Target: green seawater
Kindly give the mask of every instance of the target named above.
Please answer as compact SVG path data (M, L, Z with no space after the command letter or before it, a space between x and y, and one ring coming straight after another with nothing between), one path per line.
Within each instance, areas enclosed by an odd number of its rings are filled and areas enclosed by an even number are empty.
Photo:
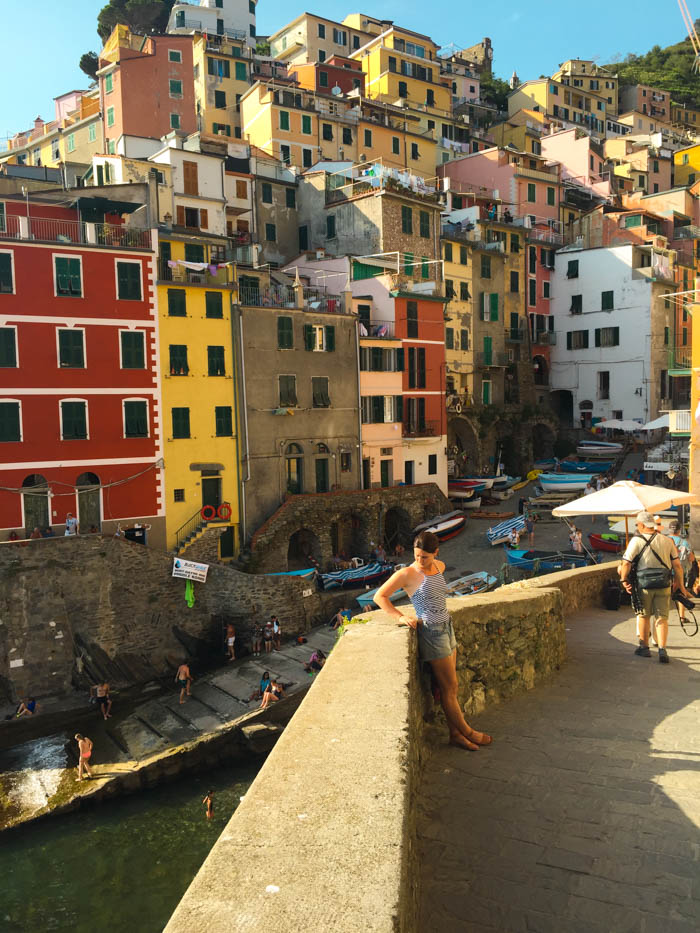
M94 805L85 810L48 820L5 834L0 843L0 930L4 933L47 933L54 930L75 933L160 933L261 766L263 759L256 759L245 766L227 767L185 778L171 784ZM201 800L210 788L214 791L214 818L208 823Z

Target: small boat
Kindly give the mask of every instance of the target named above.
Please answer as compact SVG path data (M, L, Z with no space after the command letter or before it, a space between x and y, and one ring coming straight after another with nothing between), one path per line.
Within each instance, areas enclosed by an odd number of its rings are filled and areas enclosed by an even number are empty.
M525 550L504 548L507 563L525 570L535 569L536 562L540 569L551 571L585 566L591 561L587 555L572 551L568 552L558 552L539 550Z
M319 584L321 589L326 590L341 588L361 587L372 583L377 584L393 572L394 566L389 563L374 561L355 568L318 575Z
M448 581L446 593L447 597L457 597L471 595L493 589L498 585L498 579L494 576L489 574L485 571L469 573L452 581Z
M518 482L513 485L512 488L513 492L518 491L523 488L529 484L530 480L526 477L525 479Z
M473 490L459 487L453 487L448 484L448 497L452 500L462 500L467 501L473 499L475 494Z
M615 553L619 553L623 547L623 541L619 535L615 533L606 533L600 534L590 533L588 536L591 549L599 551L603 551Z
M492 485L493 490L500 490L502 491L511 487L522 480L522 476L514 477L506 475L501 475L494 478L493 487Z
M576 449L577 455L585 459L603 459L620 456L624 449L622 444L612 442L596 441L583 441L578 444Z
M515 517L515 512L496 512L484 510L479 510L471 513L471 517L477 519L490 521L492 522L498 520L505 521Z
M523 530L525 526L525 519L523 515L518 515L491 527L487 530L486 535L491 546L504 543L508 540L511 529Z
M552 469L556 464L556 459L551 457L550 459L546 459L535 461L534 465L534 469L541 472L545 472Z
M576 461L564 460L559 463L560 471L567 474L574 473L600 473L607 472L614 464L610 461L593 462L589 461Z
M461 509L480 509L482 500L481 495L461 502Z
M466 523L466 517L461 508L448 513L439 515L428 521L422 523L414 528L412 534L415 535L423 531L429 531L437 535L440 541L445 541L455 536L461 532Z
M477 480L462 478L453 478L448 480L448 487L456 489L470 490L475 493L481 492L487 488L485 482Z
M271 576L293 576L303 578L311 578L317 573L317 569L313 567L305 569L292 571L264 574Z
M460 481L466 481L480 483L484 484L483 489L490 489L493 485L495 477L464 477L457 480ZM455 480L451 478L450 482L454 482Z
M374 597L380 587L375 588L362 594L355 599L362 609L374 609L378 608L374 602ZM410 598L402 587L389 597L391 603L396 603Z
M585 489L588 484L591 480L594 474L589 473L585 474L567 474L543 473L537 478L544 492L575 492Z

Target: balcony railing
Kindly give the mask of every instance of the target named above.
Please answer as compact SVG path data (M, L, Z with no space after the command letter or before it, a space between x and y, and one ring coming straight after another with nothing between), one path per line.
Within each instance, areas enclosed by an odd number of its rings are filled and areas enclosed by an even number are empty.
M669 434L690 434L691 430L691 414L690 410L673 410L668 412L669 416Z
M191 30L200 31L202 30L202 21L188 19L176 20L173 28L180 29L182 28Z
M278 285L256 287L252 286L241 286L239 290L239 300L241 305L257 307L277 307L296 308L294 289L290 286Z
M151 249L151 234L149 230L136 230L120 225L95 223L28 216L8 215L0 225L0 239L32 240L57 243L91 245L125 248Z
M527 336L527 331L522 328L506 328L506 341L510 342L521 343L525 341Z
M427 421L425 422L403 422L403 437L439 437L441 433L440 421Z
M304 286L302 290L304 310L328 313L343 313L343 299L338 295L329 295L322 289Z
M242 246L234 246L232 249L232 260L239 263L247 265L253 265L256 258L256 251L254 246L250 245L244 245Z
M358 325L360 338L366 337L372 339L395 339L395 321L377 321L379 320L369 321L358 319Z
M219 288L235 284L230 278L228 267L221 268L214 274L209 269L195 270L176 264L170 266L167 260L161 259L158 264L158 270L159 280L170 282L174 284L201 285Z
M535 333L532 342L533 344L541 346L551 346L556 345L556 333L553 331L539 331Z
M670 368L675 369L679 369L690 370L692 366L692 355L690 346L676 347L669 352L669 360Z
M477 364L483 367L504 367L508 365L508 354L502 351L497 351L487 352L481 351L476 353L476 360Z

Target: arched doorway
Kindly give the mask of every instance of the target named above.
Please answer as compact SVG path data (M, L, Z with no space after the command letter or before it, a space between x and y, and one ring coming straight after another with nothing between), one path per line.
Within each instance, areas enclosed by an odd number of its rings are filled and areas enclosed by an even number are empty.
M556 437L555 433L550 426L542 423L535 423L532 429L532 443L533 457L534 461L548 459L555 455L555 445Z
M348 558L363 555L369 551L366 521L360 513L345 513L331 524L331 545L334 555L344 555Z
M402 545L404 549L409 549L412 543L411 538L412 523L409 515L403 508L393 507L386 512L384 523L384 547L388 554L392 554L397 544Z
M86 472L77 477L76 484L78 495L78 512L79 528L82 534L88 533L92 529L101 530L101 504L100 481L96 473Z
M292 443L287 446L285 453L286 471L286 491L288 494L295 495L303 492L303 451L299 444Z
M448 419L448 459L453 460L455 465L454 475L461 476L479 473L481 464L480 447L477 432L469 421L462 417L453 417Z
M305 569L311 566L320 566L321 558L321 549L318 537L310 529L302 528L293 533L289 540L287 561L289 570Z
M22 483L22 488L28 490L22 494L26 537L30 536L36 526L42 531L50 526L50 517L48 489L48 482L42 474L29 474Z

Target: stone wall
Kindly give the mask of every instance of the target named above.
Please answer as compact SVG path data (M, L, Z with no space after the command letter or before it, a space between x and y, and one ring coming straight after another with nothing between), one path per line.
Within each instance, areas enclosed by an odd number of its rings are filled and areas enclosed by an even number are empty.
M279 615L286 637L305 632L313 625L326 621L347 599L347 594L321 594L305 580L246 574L222 565L211 566L206 584L195 584L196 602L191 610L184 601L185 580L171 578L173 557L120 539L92 535L87 537L43 539L22 545L0 544L0 696L13 700L22 695L60 694L102 678L117 686L140 683L168 673L186 656L200 668L221 659L223 622L233 620L241 647L248 648L252 622Z
M379 611L348 628L169 922L165 933L221 933L233 929L304 929L312 933L416 933L420 873L415 852L415 800L427 738L425 719L433 703L419 674L414 633ZM548 575L527 586L515 584L479 598L469 597L449 601L459 645L460 700L469 714L546 679L565 659L564 615L600 601L603 585L615 568L596 567ZM272 860L269 840L276 840Z
M287 570L290 537L301 529L307 529L319 544L315 555L324 570L330 563L333 555L332 527L335 523L341 530L349 524L357 523L354 533L362 554L370 551L370 542L383 542L387 523L387 513L393 509L403 513L408 531L403 544L410 547L410 530L428 518L451 511L452 507L449 501L434 483L321 494L291 496L269 520L257 530L252 540L253 566L259 572L278 572Z

